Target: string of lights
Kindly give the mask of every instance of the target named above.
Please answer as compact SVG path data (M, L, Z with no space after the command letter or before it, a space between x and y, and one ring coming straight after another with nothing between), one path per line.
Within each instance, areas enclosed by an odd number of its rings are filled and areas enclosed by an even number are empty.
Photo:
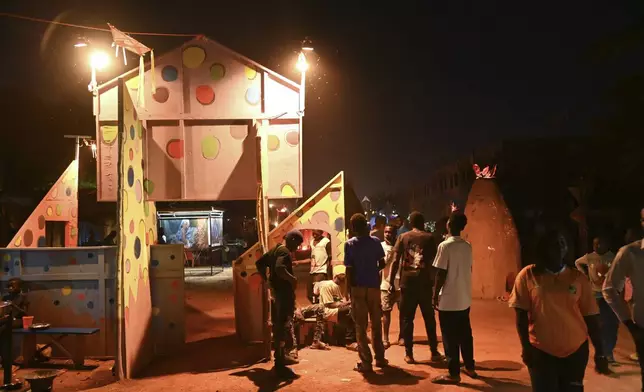
M0 17L5 17L30 21L35 22L43 23L76 28L96 31L111 32L111 30L107 28L103 28L92 26L82 25L62 22L34 17L10 13L0 12ZM182 37L194 37L202 35L200 34L166 33L149 32L123 32L129 35L152 36Z

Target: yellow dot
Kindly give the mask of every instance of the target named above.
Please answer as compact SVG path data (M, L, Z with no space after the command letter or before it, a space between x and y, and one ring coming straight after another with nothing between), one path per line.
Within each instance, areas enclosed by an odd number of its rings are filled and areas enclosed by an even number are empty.
M255 79L257 75L257 71L254 69L249 67L245 67L245 74L247 78L247 79L251 80Z
M22 243L22 239L19 235L14 243L16 247L20 247Z
M269 151L274 151L278 149L279 149L280 143L279 138L275 135L269 135L268 138L267 142L267 146Z
M281 189L281 195L284 197L291 197L296 196L296 193L293 187L289 184L284 184Z
M3 257L4 261L8 262L9 261L11 260L11 255L9 254L5 254Z
M201 146L202 152L202 156L206 159L211 160L217 158L220 150L220 143L218 139L212 135L208 135L202 139Z
M58 194L58 188L56 185L52 190L52 195L51 193L52 198L57 198Z
M48 216L52 216L53 214L53 208L50 206L48 206L46 212L46 213Z
M59 203L57 206L56 204L56 215L59 216L62 214L62 207Z
M67 286L66 286L61 289L61 292L63 296L67 296L71 295L72 291L71 287Z
M154 307L153 306L152 311L153 316L158 316L160 312L160 309L158 307Z
M139 75L135 76L125 82L126 85L129 89L136 90L139 88Z
M117 137L118 126L101 126L101 133L102 141L106 144L110 145L114 143Z
M183 63L185 67L192 69L199 67L204 61L206 57L205 50L199 47L194 46L186 48L183 52Z

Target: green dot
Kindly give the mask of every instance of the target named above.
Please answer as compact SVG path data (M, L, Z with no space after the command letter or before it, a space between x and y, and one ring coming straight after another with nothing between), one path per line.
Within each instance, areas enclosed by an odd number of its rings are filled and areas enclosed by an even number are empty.
M146 194L151 195L154 191L155 187L154 183L150 180L149 179L145 179L143 183L144 190Z
M217 158L220 150L220 144L219 140L215 137L210 135L203 138L201 144L202 156L206 159L211 160Z
M213 81L217 81L222 79L225 75L226 74L226 70L224 66L220 63L216 63L211 66L210 71L210 76Z

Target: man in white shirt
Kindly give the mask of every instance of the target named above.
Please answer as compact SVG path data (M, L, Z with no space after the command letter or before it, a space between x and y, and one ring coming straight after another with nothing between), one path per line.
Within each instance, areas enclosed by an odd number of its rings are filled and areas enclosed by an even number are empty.
M581 272L588 276L596 300L599 307L602 327L601 329L604 351L609 363L615 363L613 352L616 345L619 323L618 319L610 306L603 297L602 288L606 275L615 257L614 253L609 251L606 239L602 237L595 237L593 240L593 252L587 254L576 260L575 265Z
M467 217L461 213L453 213L447 223L450 237L439 245L433 265L437 270L436 283L433 302L434 306L439 312L439 319L445 351L447 357L449 373L436 378L431 381L438 384L458 384L460 380L460 370L459 351L462 355L465 368L463 372L472 378L477 378L473 353L473 340L469 314L472 297L471 281L472 271L472 246L459 236L467 223Z
M396 239L396 231L395 227L391 225L387 225L384 229L384 239L382 246L385 253L385 268L381 271L382 277L380 288L381 292L381 303L383 315L383 342L385 349L390 348L389 334L391 319L391 314L394 304L397 304L399 313L399 328L402 329L402 323L400 320L402 317L402 313L400 310L400 268L395 276L394 289L390 290L392 286L389 282L389 274L393 260L393 249ZM402 340L400 331L398 340L399 346Z
M638 240L620 249L606 277L603 288L604 297L622 322L628 329L634 340L639 358L642 377L644 380L644 361L640 360L644 357L644 240ZM626 278L630 278L633 289L633 312L629 307L622 294L624 290ZM644 209L641 209L641 222L644 228Z
M312 233L313 239L310 244L310 277L307 289L307 295L310 301L314 304L318 302L318 297L314 294L313 289L316 283L329 279L328 273L331 262L331 240L325 236L323 230L313 230Z

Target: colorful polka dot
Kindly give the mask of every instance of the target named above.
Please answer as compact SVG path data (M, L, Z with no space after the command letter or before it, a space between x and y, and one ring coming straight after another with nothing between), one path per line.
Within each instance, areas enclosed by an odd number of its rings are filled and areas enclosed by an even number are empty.
M327 212L325 211L319 211L315 213L314 213L310 221L314 224L329 224L329 216Z
M48 206L46 212L47 216L52 216L53 214L53 208L50 206Z
M125 272L128 273L130 272L131 267L131 263L129 259L126 259L125 264Z
M210 68L210 76L213 81L217 81L223 79L226 74L226 69L224 65L219 63L214 63Z
M212 135L208 135L203 138L201 142L201 148L202 156L206 159L212 160L216 159L220 151L220 141L216 137Z
M11 261L11 255L9 254L4 254L3 259L6 262Z
M118 128L117 126L109 125L105 125L100 127L101 131L101 138L104 144L111 145L116 141L118 132Z
M142 184L140 180L136 180L135 187L135 193L136 201L139 203L141 203L143 199L143 189Z
M329 195L331 200L335 202L335 201L339 200L341 193L341 191L337 190L332 190Z
M155 187L154 182L148 179L145 179L143 183L144 190L147 195L151 195L154 191Z
M257 74L258 74L256 70L250 67L246 66L245 68L245 72L246 78L250 80L254 80L257 76Z
M177 80L178 76L178 72L177 68L171 65L168 65L163 68L161 73L162 75L162 79L167 82L172 82Z
M74 257L70 257L69 262L70 265L76 265L77 263L77 259Z
M131 220L129 224L129 230L131 234L134 233L135 228L135 224L133 220Z
M344 229L344 221L343 217L338 217L334 222L334 227L336 231L338 231L342 232Z
M41 214L38 218L38 227L40 230L44 230L46 225L46 220L44 216L42 215Z
M247 137L248 133L247 127L245 126L231 126L230 131L231 137L236 140L243 140Z
M134 254L135 258L139 259L141 255L142 247L141 239L137 236L135 239L134 246Z
M91 301L90 300L87 304L87 308L89 309L93 309L94 307L94 303Z
M129 159L130 161L134 159L134 151L131 147L129 150Z
M72 294L72 288L70 286L66 286L61 289L61 294L64 296L68 296Z
M85 295L84 293L80 293L77 295L77 299L81 301L84 301L85 299Z
M203 105L209 105L213 103L215 99L215 93L212 87L205 85L201 85L196 88L196 97L197 101Z
M261 99L261 94L260 89L254 86L249 88L248 88L245 95L245 99L248 104L254 106L259 104Z
M54 198L54 199L58 197L58 187L56 186L54 186L51 193L51 197Z
M286 133L285 138L286 141L288 145L293 146L297 146L299 143L299 139L300 135L298 131L293 130Z
M184 49L183 54L183 63L185 67L190 69L194 69L200 66L204 61L206 57L206 53L204 49L200 47L196 46L191 46Z
M34 238L33 233L31 230L27 229L24 233L24 246L29 247L32 245L33 241Z
M159 103L164 103L168 101L169 97L169 90L165 87L158 87L155 92L152 96L155 101Z
M131 165L128 169L127 174L127 181L129 186L131 187L134 185L134 181L135 177L134 174L134 170L132 166Z
M170 139L166 145L166 152L168 156L174 159L178 159L183 158L184 154L184 141L180 139Z
M75 207L71 207L70 210L70 215L74 218L76 218L77 214L77 208Z
M291 184L287 183L285 183L281 185L281 196L286 197L293 197L297 196L296 192L294 188Z
M66 196L68 197L72 196L72 191L71 187L67 187L65 191Z
M159 265L159 261L155 259L151 260L151 264L150 262L151 267L158 267Z
M57 216L61 216L62 212L62 206L59 204L57 204L55 209L56 213Z
M267 146L269 151L274 151L278 150L280 145L280 141L278 137L275 135L269 135L267 141Z
M134 127L134 125L131 125L129 129L130 137L133 141L135 139L136 135L136 131Z

